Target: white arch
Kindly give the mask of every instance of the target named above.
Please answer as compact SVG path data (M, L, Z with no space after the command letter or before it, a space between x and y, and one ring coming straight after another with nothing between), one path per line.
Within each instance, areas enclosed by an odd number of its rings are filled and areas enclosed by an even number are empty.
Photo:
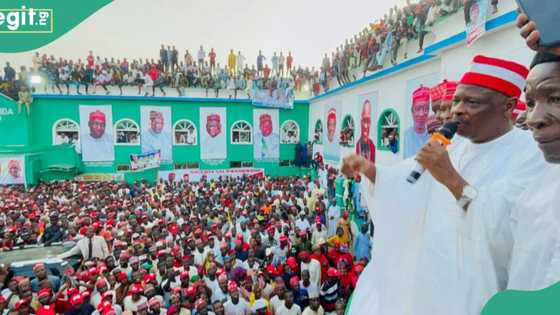
M301 136L299 124L296 121L292 120L287 120L282 123L280 131L280 139L282 144L296 144L300 142L300 138ZM289 124L291 124L296 127L295 128L296 133L296 137L295 141L289 141L285 140L286 134L285 136L285 132L284 128Z
M248 121L244 120L239 120L234 122L231 126L230 131L230 143L236 145L244 145L253 144L253 128L251 124ZM233 142L233 134L235 127L242 123L246 124L249 128L249 130L243 130L241 131L246 131L249 133L250 137L250 141L248 142L236 142L238 143Z
M55 142L57 134L56 135L57 129L58 128L56 128L58 124L64 121L67 121L72 123L77 127L78 137L79 140L80 136L80 125L75 121L71 119L67 118L62 118L56 121L55 121L52 127L52 143L53 145L57 145L56 140Z
M113 127L114 133L113 131L114 143L115 145L124 146L132 146L139 145L141 144L140 137L141 134L139 125L133 119L129 118L124 118L115 122ZM136 128L137 133L138 137L138 142L136 143L117 143L117 127L120 123L124 123L122 122L128 122L133 124Z
M194 123L194 122L188 119L178 119L173 126L173 145L184 146L190 146L197 145L198 143L198 131L197 127ZM177 143L176 141L176 137L175 132L176 134L176 128L179 123L181 123L184 122L188 123L193 126L194 130L195 137L195 141L193 144L181 143Z

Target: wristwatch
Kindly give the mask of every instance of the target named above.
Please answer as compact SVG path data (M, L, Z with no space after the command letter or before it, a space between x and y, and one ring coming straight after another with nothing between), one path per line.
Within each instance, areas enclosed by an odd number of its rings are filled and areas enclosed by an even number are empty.
M478 191L472 186L468 185L463 188L462 196L458 199L457 204L459 207L465 209L465 207L473 201L478 195Z

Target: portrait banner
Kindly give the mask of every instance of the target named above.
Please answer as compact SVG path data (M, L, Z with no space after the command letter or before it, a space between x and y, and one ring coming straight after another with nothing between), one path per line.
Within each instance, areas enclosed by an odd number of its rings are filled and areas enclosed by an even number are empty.
M361 155L370 161L375 162L376 151L375 142L377 135L377 127L375 123L377 121L378 97L378 92L371 92L373 93L368 93L358 96L358 101L359 119L357 123L359 127L357 135L358 139L355 144L355 150L356 154Z
M471 45L478 39L484 35L486 31L486 24L489 13L489 0L475 0L471 6L469 11L470 19L470 23L467 24L466 32L467 34L467 45Z
M427 130L427 120L430 113L430 88L438 84L440 76L437 72L407 81L406 101L405 112L409 118L405 119L409 127L404 131L403 140L403 157L406 159L415 156L417 152L427 141L429 136Z
M254 159L262 161L274 161L279 160L280 154L280 141L279 114L278 110L268 109L254 109L253 111L254 141Z
M107 162L114 161L114 141L113 132L112 109L111 105L97 105L93 106L87 105L80 105L79 109L80 113L80 138L82 157L83 162Z
M142 153L148 153L160 150L160 157L162 161L172 161L172 129L171 110L169 106L141 106L141 145Z
M204 177L208 180L216 180L221 177L232 177L236 178L244 176L256 176L260 178L264 178L264 169L256 168L234 168L230 169L207 169L203 170L199 169L183 169L168 171L158 171L158 179L172 181L178 181L199 182Z
M293 82L289 79L271 79L267 80L259 79L253 82L253 106L274 108L293 109L293 107L295 96Z
M326 112L325 113L326 117L325 118L326 126L324 134L324 157L326 161L338 165L340 158L340 146L339 142L340 138L340 132L342 120L340 110L340 104L339 103L335 104L332 104L325 107Z
M25 160L23 155L18 156L5 156L0 157L0 185L26 184L25 175Z
M140 154L130 154L130 169L134 171L144 170L159 167L161 162L160 154L159 150Z
M202 107L199 112L200 118L200 155L202 160L225 160L227 157L227 130L226 109L223 107Z

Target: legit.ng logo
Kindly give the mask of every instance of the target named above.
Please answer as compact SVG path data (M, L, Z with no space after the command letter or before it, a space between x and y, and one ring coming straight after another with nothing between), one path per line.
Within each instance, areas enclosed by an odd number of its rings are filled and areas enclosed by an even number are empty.
M6 34L7 33L15 34L30 33L52 33L54 29L54 24L53 9L45 9L29 8L22 6L21 8L15 9L4 9L0 8L0 33Z

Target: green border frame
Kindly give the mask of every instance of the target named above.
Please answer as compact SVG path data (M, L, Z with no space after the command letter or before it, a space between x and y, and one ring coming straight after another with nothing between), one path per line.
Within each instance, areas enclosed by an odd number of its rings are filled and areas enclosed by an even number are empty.
M351 120L354 126L354 134L353 141L348 145L342 145L341 143L341 146L346 147L354 147L356 142L356 134L355 136L356 124L354 118L351 114L346 114L343 118L341 122L341 131L345 126L345 122L347 125L348 120ZM339 142L340 144L340 140L339 138Z
M317 141L316 144L321 145L323 144L323 140L324 128L322 120L320 118L315 121L315 122L313 130L313 140L315 135L315 134L318 124L320 124L321 128L321 135Z
M400 150L400 133L401 129L400 118L396 110L392 109L393 108L388 108L383 111L380 115L377 122L377 147L376 149L380 151L391 151L390 149L382 144L382 138L381 140L382 132L382 123L384 122L384 118L389 114L394 114L397 119L397 133L399 137L399 152Z

